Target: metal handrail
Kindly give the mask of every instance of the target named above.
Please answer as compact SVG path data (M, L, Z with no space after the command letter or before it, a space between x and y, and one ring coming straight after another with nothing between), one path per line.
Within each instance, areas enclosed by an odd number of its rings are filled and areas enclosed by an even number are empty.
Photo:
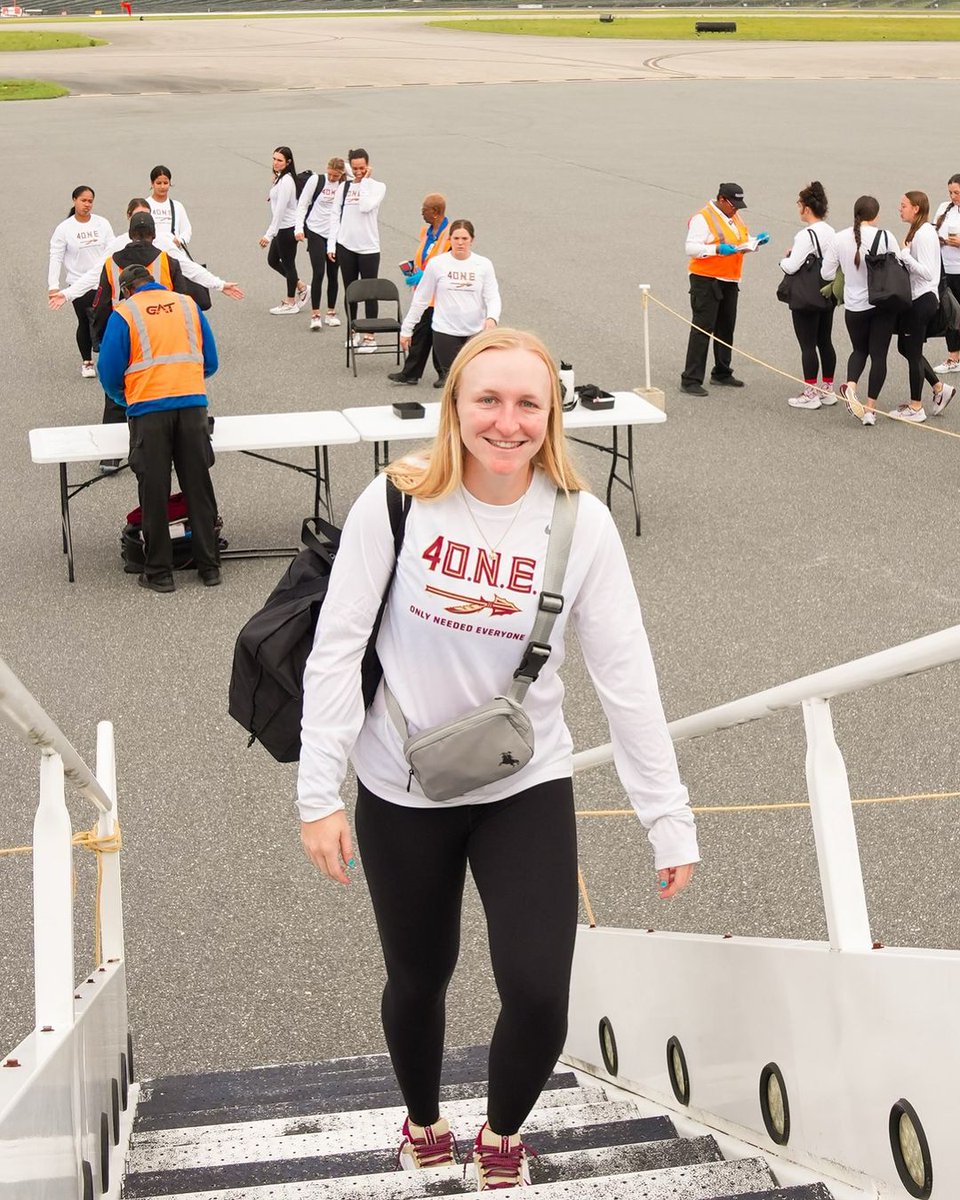
M960 624L941 631L762 691L668 723L668 728L675 743L751 722L815 699L824 700L858 691L866 687L913 675L960 660ZM610 742L575 754L573 758L574 772L584 771L612 761L612 746Z
M112 806L110 798L74 747L4 661L0 658L0 717L15 730L28 745L39 749L44 756L59 755L63 762L64 776L101 814L109 812Z

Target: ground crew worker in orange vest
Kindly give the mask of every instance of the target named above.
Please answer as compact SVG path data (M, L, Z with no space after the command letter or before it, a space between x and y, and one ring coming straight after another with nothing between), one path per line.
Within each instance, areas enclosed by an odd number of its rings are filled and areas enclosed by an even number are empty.
M714 364L710 382L717 386L742 387L744 383L733 375L730 348L733 342L744 253L754 251L770 239L766 232L752 239L738 212L746 207L742 188L736 183L721 183L715 201L708 204L689 220L685 250L689 257L691 320L699 329L691 329L680 389L684 393L700 396L709 395L704 383L709 346L713 336Z
M412 269L404 272L404 282L413 289L419 283L426 265L431 259L450 250L449 221L446 215L446 199L441 193L430 193L423 199L421 214L425 224L421 229L417 250L412 263ZM389 374L388 379L397 384L416 385L421 377L433 346L432 329L433 306L432 302L424 311L413 332L402 370ZM442 387L442 371L434 356L434 365L438 375L433 387Z
M138 584L157 592L174 592L172 550L167 511L173 465L187 502L194 559L203 585L214 586L221 582L216 526L217 504L209 472L213 457L208 423L205 379L217 371L219 357L210 327L194 300L156 283L147 266L136 264L126 267L118 279L123 298L110 316L101 343L97 374L107 394L127 411L130 434L129 463L138 480L146 563Z

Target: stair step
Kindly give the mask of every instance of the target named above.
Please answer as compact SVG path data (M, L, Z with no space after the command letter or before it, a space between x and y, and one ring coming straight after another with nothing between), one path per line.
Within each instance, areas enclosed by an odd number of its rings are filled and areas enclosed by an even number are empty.
M190 1110L175 1109L165 1110L165 1104L152 1104L154 1093L153 1086L148 1087L146 1103L138 1105L135 1126L137 1133L190 1126L204 1126L246 1123L271 1119L303 1117L337 1111L358 1111L403 1105L403 1101L392 1075L382 1090L368 1090L368 1081L352 1081L340 1091L337 1084L325 1083L314 1088L304 1085L288 1096L265 1100L247 1095L245 1103ZM452 1101L486 1097L488 1083L483 1079L475 1082L448 1082L441 1085L440 1094L441 1106L444 1112ZM578 1088L574 1073L552 1075L545 1085L544 1091ZM352 1091L353 1086L365 1090Z
M819 1182L814 1184L796 1185L785 1188L776 1188L762 1192L740 1193L734 1196L719 1197L718 1200L834 1200L832 1194L824 1184Z
M291 1162L285 1160L163 1170L143 1171L132 1167L125 1180L124 1195L129 1198L201 1193L225 1200L227 1196L257 1197L262 1189L263 1200L305 1200L309 1181L383 1173L394 1164L399 1127L395 1126L389 1144L369 1150L302 1158ZM542 1157L595 1148L665 1142L676 1139L676 1131L670 1118L659 1116L536 1131L530 1140Z
M388 1054L330 1060L322 1064L305 1063L285 1064L241 1070L170 1076L142 1082L138 1113L152 1118L162 1114L199 1112L248 1105L253 1095L262 1103L289 1101L302 1093L323 1097L388 1091L397 1088ZM441 1084L484 1082L488 1072L488 1048L478 1047L445 1052Z
M131 1162L141 1169L158 1169L189 1165L212 1165L217 1163L285 1159L394 1146L405 1115L403 1106L368 1111L325 1114L317 1118L254 1122L249 1124L189 1127L132 1134L130 1154ZM634 1106L626 1102L609 1102L600 1089L572 1089L543 1093L523 1127L528 1133L537 1128L555 1129L578 1124L627 1119L637 1114ZM485 1119L485 1100L479 1099L452 1102L445 1112L454 1130L472 1137Z

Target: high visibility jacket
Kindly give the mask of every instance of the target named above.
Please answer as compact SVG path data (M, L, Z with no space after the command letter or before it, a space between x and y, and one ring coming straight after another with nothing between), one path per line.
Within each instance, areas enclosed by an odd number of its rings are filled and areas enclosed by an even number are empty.
M155 282L172 291L173 286L170 260L165 252L160 251L152 262L145 264L146 268L151 274ZM105 260L104 268L110 284L112 305L116 307L120 299L120 274L124 268L115 262L114 257L110 256Z
M136 405L147 401L180 396L205 395L203 347L199 310L192 298L170 291L148 288L135 293L116 307L115 312L128 324L130 340L130 356L124 379L124 395L131 415L135 415Z
M415 270L422 272L430 259L450 251L449 221L445 216L438 234L425 254L427 238L431 228L430 224L425 224L420 231L419 242L414 258ZM428 306L432 306L435 298L431 297Z
M692 274L711 277L729 281L739 281L741 277L744 257L743 252L729 255L717 255L700 258L690 258L688 271ZM740 245L747 241L749 234L747 227L736 212L733 218L728 220L729 228L724 228L711 205L706 205L699 213L706 221L715 244L725 243L733 245Z

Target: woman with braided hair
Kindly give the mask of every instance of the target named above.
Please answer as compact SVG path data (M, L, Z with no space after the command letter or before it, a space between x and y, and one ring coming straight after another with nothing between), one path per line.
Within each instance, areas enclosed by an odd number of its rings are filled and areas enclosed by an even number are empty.
M847 381L838 387L837 394L846 404L848 410L865 426L876 425L876 403L886 378L888 349L896 326L897 314L887 309L876 308L869 303L866 254L877 240L881 252L899 252L900 246L891 232L876 225L880 205L873 196L860 196L854 206L854 221L852 226L839 232L830 248L825 251L822 269L823 279L833 281L839 268L843 270L845 319L853 349L847 364ZM859 403L856 387L869 359L870 365L866 405Z
M940 204L934 218L934 227L939 237L945 283L960 303L960 174L953 174L948 181L948 199ZM948 354L944 361L933 369L938 373L960 372L960 332L948 330L945 335Z
M928 329L939 309L939 284L941 272L940 246L937 231L929 221L929 201L925 192L908 190L900 200L900 217L910 225L900 257L910 274L911 306L900 318L897 348L908 364L910 395L909 403L900 405L888 414L899 419L921 424L927 419L922 400L923 385L925 380L933 386L932 415L940 415L955 394L956 388L943 383L925 358L923 352Z

